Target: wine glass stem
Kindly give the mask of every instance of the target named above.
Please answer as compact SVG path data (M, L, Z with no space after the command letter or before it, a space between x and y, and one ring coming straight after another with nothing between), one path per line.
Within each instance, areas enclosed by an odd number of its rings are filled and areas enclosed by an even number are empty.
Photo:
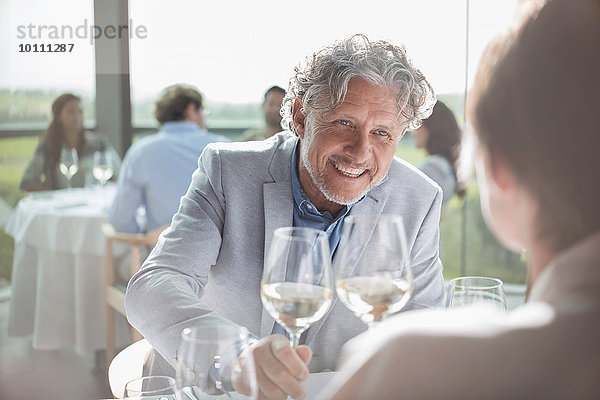
M301 334L302 333L290 333L290 343L293 349L298 347Z

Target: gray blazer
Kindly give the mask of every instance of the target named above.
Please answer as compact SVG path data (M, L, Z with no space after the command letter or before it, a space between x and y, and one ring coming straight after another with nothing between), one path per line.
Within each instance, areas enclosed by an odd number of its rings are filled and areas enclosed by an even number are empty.
M174 216L171 227L164 233L141 269L129 282L125 303L128 320L170 363L174 360L182 329L195 324L217 321L245 326L252 333L261 337L271 334L275 321L262 307L259 290L264 261L275 228L293 226L293 198L291 186L291 156L298 139L290 134L282 133L264 141L239 143L215 143L208 145L201 156L190 187L181 201L178 213ZM444 295L441 263L439 259L439 222L442 191L415 168L402 160L394 159L387 175L381 183L370 191L365 198L351 209L350 215L391 213L403 216L406 227L408 244L413 262L414 294L405 310L442 305ZM335 298L330 313L308 329L306 341L313 351L313 358L309 366L311 372L333 369L343 344L366 329L365 325ZM368 238L364 238L357 246L368 246Z

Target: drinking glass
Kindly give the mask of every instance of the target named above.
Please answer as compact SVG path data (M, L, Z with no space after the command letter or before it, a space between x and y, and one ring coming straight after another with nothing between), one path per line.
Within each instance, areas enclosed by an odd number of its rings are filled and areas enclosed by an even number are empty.
M487 304L498 308L502 310L506 310L506 301L503 287L503 283L500 279L487 277L472 276L474 277L461 277L452 279L449 283L447 299L447 308L453 308L475 304Z
M79 164L78 155L76 149L67 147L63 147L61 150L61 154L59 166L60 172L66 177L67 181L67 188L71 188L71 181L72 177L76 174L79 169Z
M246 353L243 362L238 362L239 354L249 345L248 338L248 332L245 328L234 325L218 324L206 324L184 329L181 335L181 340L175 363L176 369L177 400L192 400L228 398L241 399L257 399L258 391L254 363L251 352Z
M168 400L175 399L175 393L176 389L175 384L175 379L168 376L146 376L148 377L137 378L126 383L124 393L124 398L135 397L143 398L146 397L151 397L157 400Z
M339 254L336 276L336 291L343 304L370 327L402 309L408 301L412 293L413 285L411 262L407 246L406 237L402 217L395 215L372 215L365 214L346 217L338 250Z
M113 165L112 154L108 151L96 151L93 156L93 175L95 179L99 182L102 187L104 187L106 183L113 175Z
M333 278L332 274L328 238L324 231L309 228L288 227L275 230L264 269L261 284L261 297L264 307L269 313L289 334L292 347L297 347L301 335L310 325L323 317L331 307L333 295Z

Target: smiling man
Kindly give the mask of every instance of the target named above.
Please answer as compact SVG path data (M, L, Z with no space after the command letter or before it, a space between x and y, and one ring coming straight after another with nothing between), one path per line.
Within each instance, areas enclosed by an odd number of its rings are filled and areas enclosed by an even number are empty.
M409 63L404 48L383 41L371 42L364 36L356 35L320 50L309 58L305 66L296 68L283 103L284 124L290 129L265 141L209 145L199 159L199 166L169 230L165 232L141 271L130 280L126 300L128 318L166 360L173 361L183 328L197 324L225 323L245 326L258 340L246 351L254 354L261 398L284 399L286 395L301 399L306 392L301 383L311 372L333 369L343 343L366 329L365 325L336 300L329 313L309 328L298 349L291 349L280 328L262 307L259 290L264 261L275 229L287 226L311 227L324 230L328 235L334 269L344 220L348 215L372 214L374 224L381 214L397 214L403 217L413 266L414 282L413 297L404 310L440 306L443 300L443 282L439 257L439 221L442 196L440 189L415 168L394 156L397 143L408 129L416 129L430 113L435 102L432 89L420 72ZM368 246L370 237L354 238L356 245Z

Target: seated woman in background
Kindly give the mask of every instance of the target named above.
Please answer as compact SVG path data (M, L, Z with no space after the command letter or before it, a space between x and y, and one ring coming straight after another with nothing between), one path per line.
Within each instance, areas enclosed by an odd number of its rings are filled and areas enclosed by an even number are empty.
M94 151L106 151L111 152L115 171L120 164L120 160L117 153L104 136L84 130L84 120L81 99L73 94L65 93L56 98L52 105L53 118L46 131L41 134L40 141L35 152L26 169L20 184L20 188L25 191L53 190L67 188L67 178L59 172L59 166L62 147L76 149L79 161L79 169L71 179L71 187L83 187L87 176L91 173Z
M439 100L434 107L432 115L427 119L423 120L421 127L414 132L415 143L417 148L425 149L429 155L423 162L416 166L440 186L443 192L443 206L448 203L455 193L462 198L465 194L464 186L457 180L456 165L461 145L461 131L451 110Z

